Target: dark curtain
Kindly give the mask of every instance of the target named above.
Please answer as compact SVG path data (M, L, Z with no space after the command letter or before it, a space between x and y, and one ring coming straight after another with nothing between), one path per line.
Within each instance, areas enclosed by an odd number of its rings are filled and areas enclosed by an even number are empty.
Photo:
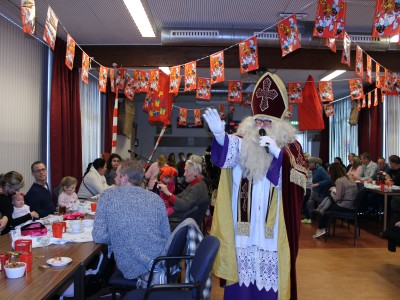
M323 116L324 128L325 129L321 130L320 137L320 146L319 157L322 161L324 167L328 162L329 164L329 118L325 116L327 115L323 112Z
M113 114L115 99L115 93L111 92L111 86L110 81L108 81L106 93L106 97L105 114L105 120L104 151L106 153L111 153L112 148L113 122Z
M376 162L377 158L382 155L382 144L383 136L382 127L383 129L382 122L382 112L383 104L381 101L381 96L380 89L378 89L378 106L371 106L370 110L370 125L369 148L369 152L371 155L371 159ZM374 92L371 98L372 103L374 103Z
M358 140L359 154L370 151L370 146L369 127L370 122L369 117L370 117L369 112L371 110L366 107L360 110L358 124Z
M52 73L50 115L50 149L51 169L52 187L58 186L63 176L72 176L80 180L82 176L82 155L81 120L79 82L80 78L78 69L69 70L65 65L66 45L64 41L57 39L55 47Z

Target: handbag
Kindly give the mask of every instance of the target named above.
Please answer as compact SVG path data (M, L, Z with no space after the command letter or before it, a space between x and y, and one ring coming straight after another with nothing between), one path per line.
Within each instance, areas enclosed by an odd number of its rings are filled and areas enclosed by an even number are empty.
M42 223L38 222L33 222L33 223L25 225L21 227L21 235L24 236L29 236L27 235L34 236L43 236L47 234L47 229Z

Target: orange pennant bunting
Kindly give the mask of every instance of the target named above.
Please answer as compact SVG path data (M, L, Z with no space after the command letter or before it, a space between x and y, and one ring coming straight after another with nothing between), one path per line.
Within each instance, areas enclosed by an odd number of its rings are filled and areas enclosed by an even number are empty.
M302 103L302 83L300 82L291 82L289 83L288 84L288 95L289 103Z
M202 126L202 122L200 109L194 109L194 126L197 127Z
M281 50L282 50L282 57L283 57L301 47L301 42L298 30L296 14L294 14L277 23L278 38L279 38Z
M51 48L54 52L55 43L57 32L58 23L58 19L51 7L49 5L47 15L44 32L43 34L43 38L46 42Z
M71 70L73 69L74 58L75 54L75 49L76 43L72 37L68 34L67 37L66 55L65 59L65 63L67 67Z
M351 40L349 35L348 35L346 31L344 34L343 45L343 49L342 53L341 62L343 64L347 64L350 68L350 54Z
M221 51L210 55L210 70L211 84L222 82L225 80L224 73L224 51Z
M196 98L206 100L210 100L211 92L211 82L209 78L205 78L199 77L198 79L196 93Z
M117 68L116 79L116 88L119 89L123 90L125 86L125 82L126 70L125 68Z
M134 86L134 79L131 77L130 76L127 80L124 90L124 93L126 97L130 100L133 100L134 98L135 93Z
M22 20L23 32L29 34L34 34L35 32L35 22L36 18L35 5L35 0L21 0L21 16Z
M362 99L364 96L363 88L362 79L358 78L356 79L350 79L349 82L350 95L352 100Z
M358 76L363 77L363 50L357 44L356 51L356 57L355 68L355 72Z
M178 125L182 127L186 127L187 125L187 109L185 108L180 108L179 110L179 114Z
M332 52L336 53L336 39L334 38L327 38L326 41L325 46L329 47Z
M184 90L186 91L190 91L196 89L197 78L196 61L191 61L193 62L186 63L184 67L185 73L185 85Z
M320 81L319 84L319 93L321 101L322 102L330 102L334 100L334 97L332 83L331 81Z
M366 65L366 82L370 83L371 85L372 83L372 60L370 56L368 55L367 54Z
M175 66L170 68L170 80L169 93L175 94L175 95L179 93L179 89L182 76L181 77L180 71L181 67L179 66Z
M105 66L100 66L99 73L99 77L98 88L100 92L106 92L107 83L108 73L108 68L104 67Z
M112 67L110 70L110 80L111 92L115 92L115 81L114 74L114 70Z
M325 104L324 106L324 110L326 117L329 117L334 115L335 113L335 112L334 108L332 104Z
M372 37L385 37L383 36L391 37L399 34L399 26L398 22L399 22L397 15L398 14L397 1L395 0L376 0L375 10L373 24L373 28Z
M241 103L242 101L242 81L228 81L228 101L231 102L236 102Z
M259 68L258 61L258 52L257 39L256 37L252 37L240 43L239 44L239 51L240 73L243 73L241 74L255 70Z
M82 54L82 63L81 78L84 83L88 84L88 80L89 64L90 64L89 57L84 51Z
M158 91L159 89L159 70L150 70L149 73L150 80L149 81L149 85L150 91Z

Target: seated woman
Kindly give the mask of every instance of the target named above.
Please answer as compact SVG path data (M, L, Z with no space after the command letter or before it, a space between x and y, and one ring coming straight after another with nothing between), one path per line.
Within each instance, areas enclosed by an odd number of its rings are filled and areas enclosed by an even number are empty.
M21 224L34 218L40 218L36 211L29 212L31 213L26 212L17 216L17 214L15 218L12 217L14 210L13 204L12 203L11 196L20 190L24 186L23 177L21 174L15 171L12 171L5 174L0 174L0 212L1 216L0 223L0 234L3 235L7 233L14 227Z
M346 175L345 170L339 163L334 163L330 165L328 172L331 178L334 183L335 187L330 189L331 191L331 201L328 211L341 211L346 212L354 210L354 202L356 198L357 194L357 186L354 180L351 176ZM313 238L317 238L326 234L326 227L327 219L326 210L324 212L318 215L318 228L316 232L313 236Z
M202 174L203 158L197 155L193 155L186 161L184 174L185 180L188 184L184 191L177 195L173 195L173 193L169 192L166 184L159 184L161 191L167 195L169 201L174 203L174 212L170 217L181 217L195 206L199 206L198 216L204 216L208 207L210 200L207 187L202 178L203 178ZM199 223L200 219L195 221Z
M103 158L98 158L93 161L94 162L89 164L83 177L78 193L78 198L89 198L100 194L107 189L111 187L107 183L104 175L106 171L106 162Z
M358 180L362 171L362 164L359 157L358 156L354 156L352 161L352 165L347 173L347 175L351 177L355 180Z
M174 194L175 186L175 179L177 175L177 172L175 168L169 166L165 166L160 169L159 178L159 182L155 184L153 188L153 192L157 193L164 201L167 211L168 216L170 216L174 211L174 206L173 208L174 202L172 198L173 197L168 197L169 193ZM167 188L169 192L167 196L163 191L159 190L159 184L163 184L167 185Z
M114 180L116 176L116 170L122 159L121 156L115 153L112 153L107 161L107 170L105 174L105 177L108 185L112 185L116 183L115 182Z

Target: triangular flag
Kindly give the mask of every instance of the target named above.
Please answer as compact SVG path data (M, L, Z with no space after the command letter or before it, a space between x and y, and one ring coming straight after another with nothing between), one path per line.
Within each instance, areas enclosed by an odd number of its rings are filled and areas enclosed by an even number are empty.
M300 131L309 130L320 130L324 129L324 122L322 116L322 106L317 90L313 77L310 74L307 79L303 90L302 95L303 102L298 104L298 108L299 128Z

